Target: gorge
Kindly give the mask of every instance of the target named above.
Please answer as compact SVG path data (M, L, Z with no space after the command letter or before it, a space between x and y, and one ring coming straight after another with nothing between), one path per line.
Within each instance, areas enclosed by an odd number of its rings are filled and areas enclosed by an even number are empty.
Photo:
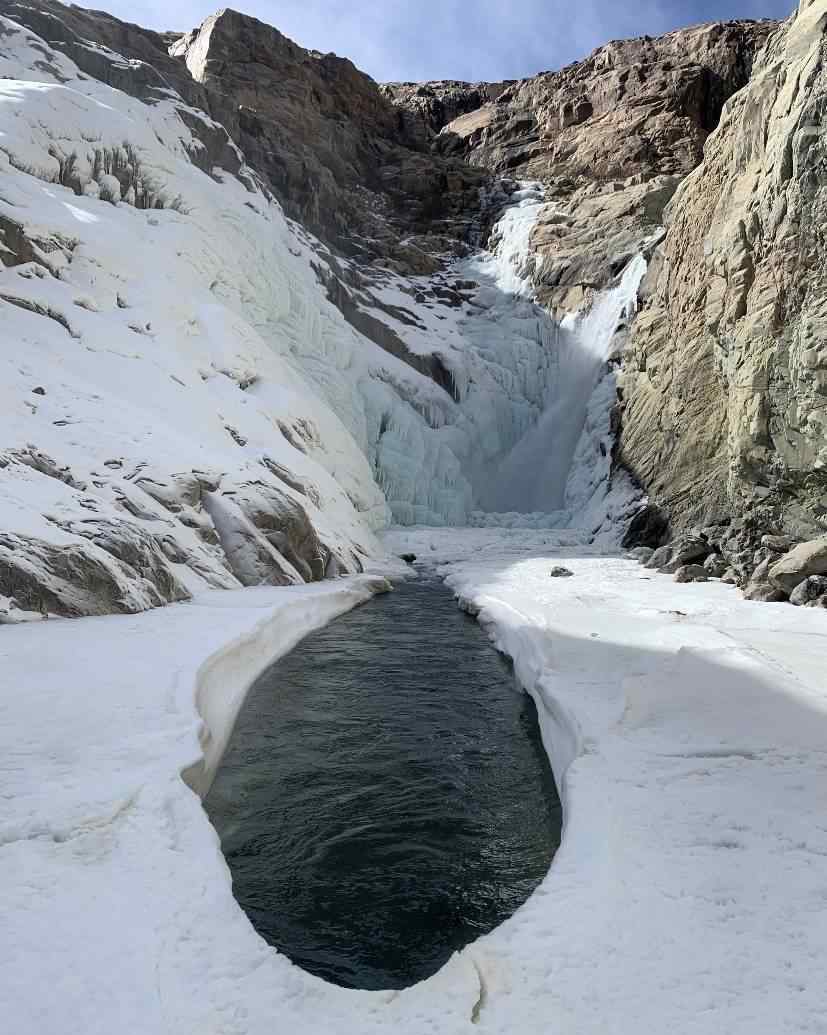
M0 1008L18 1032L370 1035L683 1032L782 1035L825 1030L823 897L827 568L827 254L827 0L801 0L787 20L727 20L603 45L579 62L517 81L376 83L346 58L305 49L257 18L228 9L165 33L53 0L0 0L0 634L5 815L0 820L0 898L5 927ZM336 796L379 715L401 731L407 706L421 718L421 768L467 764L453 748L472 727L493 781L443 803L445 865L432 868L433 888L470 852L451 893L481 907L416 953L386 948L407 925L398 899L361 977L355 948L305 971L258 935L233 896L232 826L253 792L221 798L235 754L276 744L259 813L274 821L272 929L339 892L336 865L311 887L303 837L323 815L353 831L364 801L391 822L417 788L359 786L346 812ZM450 685L483 636L508 659L525 698L484 697L491 647L464 685ZM326 730L300 726L279 743L277 725L317 696L324 719L349 728L340 756L325 761ZM370 929L377 889L394 870L385 857L351 917ZM531 715L528 740L508 740L506 716ZM558 792L564 827L558 849L552 792L541 742ZM298 789L295 815L284 813L279 781ZM418 698L429 662L440 668L439 684ZM265 684L273 695L261 720L256 703ZM479 837L463 843L463 808Z

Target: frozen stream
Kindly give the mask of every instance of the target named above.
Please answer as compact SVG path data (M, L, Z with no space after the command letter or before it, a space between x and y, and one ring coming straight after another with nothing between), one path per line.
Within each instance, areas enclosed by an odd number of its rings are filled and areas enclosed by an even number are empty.
M343 985L372 989L405 987L434 973L455 951L511 916L544 877L560 840L561 808L540 737L534 705L516 686L510 667L495 651L478 625L460 610L441 581L411 581L311 636L264 674L251 690L205 806L221 837L237 898L260 934L306 970Z

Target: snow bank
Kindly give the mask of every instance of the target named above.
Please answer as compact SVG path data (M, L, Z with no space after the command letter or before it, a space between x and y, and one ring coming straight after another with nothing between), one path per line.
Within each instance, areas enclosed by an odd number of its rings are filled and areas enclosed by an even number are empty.
M270 649L287 650L297 638L386 588L383 579L360 577L317 585L208 593L191 602L130 617L110 616L16 626L3 631L5 695L0 703L0 727L6 804L0 824L0 906L5 934L0 947L0 1008L8 1026L22 1035L59 1031L72 1035L110 1035L114 1030L162 1035L223 1030L271 1032L275 1016L287 1031L308 1028L316 1032L377 1031L406 1013L430 1021L444 1013L459 1031L480 990L471 963L453 961L434 982L437 1004L392 994L355 993L327 985L294 967L257 937L232 896L230 877L216 836L197 798L179 776L200 754L195 688L210 726L209 750L213 764L246 687L271 658Z
M510 921L472 947L488 993L481 1021L489 1032L629 1032L670 1030L701 1035L721 1032L800 1033L823 1029L827 1000L819 966L827 947L827 925L823 923L824 779L827 768L827 684L822 663L827 623L824 613L747 602L720 582L685 587L629 561L555 539L550 532L501 533L500 548L492 530L417 530L390 532L390 543L438 566L465 606L477 614L498 648L514 658L516 676L537 702L543 735L564 801L564 842L542 887ZM553 580L547 573L556 562L566 564L575 577Z
M0 899L5 937L0 945L0 1007L9 1027L22 1035L129 1032L154 1035L226 1030L253 1035L279 1029L323 1035L366 1033L540 1035L554 1030L585 1035L669 1030L694 1035L726 1031L778 1035L822 1030L826 1004L822 975L827 929L822 921L827 712L823 659L827 622L823 613L744 601L723 584L684 585L583 545L576 531L444 529L394 530L387 546L430 558L514 662L518 677L534 698L565 807L564 841L542 886L509 921L456 956L433 978L400 993L344 991L305 974L260 940L232 897L229 874L200 802L177 775L200 754L193 691L197 680L213 743L220 741L240 696L274 644L285 649L299 632L368 597L375 587L363 579L308 586L217 593L147 614L40 623L3 630L5 694L0 718L6 806L0 827ZM548 570L562 560L575 577L550 580Z

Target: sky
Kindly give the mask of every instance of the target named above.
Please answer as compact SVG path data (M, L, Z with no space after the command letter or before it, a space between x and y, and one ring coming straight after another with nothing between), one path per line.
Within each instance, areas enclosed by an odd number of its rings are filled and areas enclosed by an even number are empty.
M82 0L81 5L102 8L121 18L155 29L188 31L221 6L231 6L266 21L303 46L347 57L379 81L455 78L474 81L522 78L583 58L596 47L612 39L659 33L698 22L736 18L784 18L798 5L796 0L637 0L632 4L619 0L470 0L234 0L175 0Z

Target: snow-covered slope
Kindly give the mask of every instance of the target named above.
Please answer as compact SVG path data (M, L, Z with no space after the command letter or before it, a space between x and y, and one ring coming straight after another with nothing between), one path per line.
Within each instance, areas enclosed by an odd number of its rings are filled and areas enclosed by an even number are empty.
M356 346L323 306L307 259L309 247L239 162L239 175L197 167L203 146L182 117L214 134L219 128L172 97L151 107L78 73L75 65L5 19L0 44L0 216L17 246L0 277L2 352L2 564L17 573L5 579L21 607L74 613L136 608L185 595L191 588L319 578L330 569L354 570L375 547L370 530L383 525L387 511L361 447L308 382L294 356L312 342L321 354L334 333L340 354Z
M328 296L329 270L352 267L287 218L221 127L169 90L151 105L90 77L32 32L3 17L0 23L0 267L0 442L0 583L6 620L38 612L77 614L140 610L209 587L299 582L359 569L379 549L373 533L393 519L401 523L463 524L480 504L513 511L532 509L497 476L502 459L534 427L559 390L572 336L530 300L528 237L544 201L537 183L487 200L506 208L492 234L493 251L448 262L433 276L406 279L389 269L349 270L365 286L346 300L359 319L347 319ZM356 329L365 318L404 345L405 355L392 354ZM572 455L573 440L561 448L561 428L545 428L546 449ZM129 72L135 65L97 45L100 61ZM443 383L416 368L413 356L438 365Z

